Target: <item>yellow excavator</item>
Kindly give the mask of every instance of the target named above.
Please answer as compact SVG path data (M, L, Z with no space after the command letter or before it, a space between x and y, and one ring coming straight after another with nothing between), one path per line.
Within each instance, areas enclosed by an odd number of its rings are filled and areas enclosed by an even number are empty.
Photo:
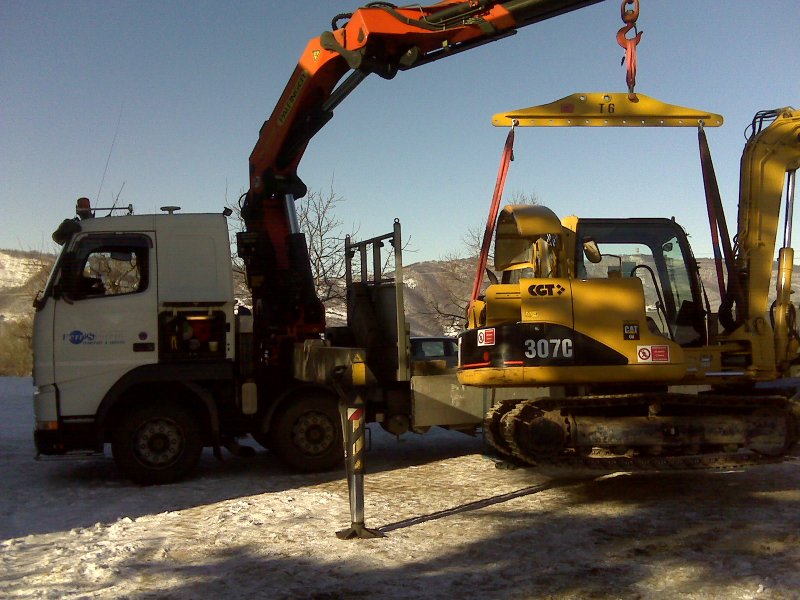
M459 336L459 381L479 387L542 386L542 396L496 403L485 417L486 439L505 457L525 464L567 466L600 470L636 470L732 467L782 460L797 442L800 411L794 397L800 380L791 380L792 367L800 362L800 345L795 308L790 299L793 257L791 234L795 173L800 165L800 111L788 108L758 112L753 120L742 158L737 235L729 240L703 128L722 124L721 116L668 105L639 94L635 101L623 94L577 94L549 104L495 115L495 126L697 126L712 229L716 260L721 300L717 313L712 310L684 229L671 218L559 218L548 208L536 205L506 206L496 220L494 267L485 294L471 303L467 330ZM785 208L783 243L779 251L775 302L768 302L782 204Z

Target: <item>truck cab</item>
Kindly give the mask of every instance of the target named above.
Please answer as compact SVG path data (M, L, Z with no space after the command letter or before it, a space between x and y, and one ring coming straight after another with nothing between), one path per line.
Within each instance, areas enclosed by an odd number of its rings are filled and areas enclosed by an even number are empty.
M223 214L166 214L93 217L93 212L83 209L83 218L65 221L53 236L64 245L43 293L37 298L34 328L35 442L39 455L100 452L109 441L115 456L136 473L155 468L164 481L194 465L202 448L213 436L219 410L214 399L220 395L233 402L236 333L227 223Z

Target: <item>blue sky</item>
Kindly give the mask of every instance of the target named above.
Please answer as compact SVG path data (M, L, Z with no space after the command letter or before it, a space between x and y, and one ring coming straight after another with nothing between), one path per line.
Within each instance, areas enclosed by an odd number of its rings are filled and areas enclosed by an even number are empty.
M122 187L120 201L145 214L165 205L178 205L188 212L216 212L247 188L247 161L262 123L270 113L309 38L329 29L332 16L358 7L349 1L170 2L0 1L0 248L51 249L50 234L62 219L73 216L75 198L85 196L106 207ZM333 121L312 141L298 171L312 190L331 189L344 199L337 216L365 237L386 233L397 216L414 252L405 262L433 259L461 248L463 231L485 221L506 131L490 126L495 112L549 102L574 92L625 91L622 50L616 43L620 2L609 1L522 29L513 37L401 74L389 82L372 75L337 109ZM730 226L735 226L739 165L744 130L757 110L800 104L800 7L796 0L753 1L749 0L641 0L637 91L670 102L723 113L726 125L708 132ZM505 193L531 193L561 216L673 216L688 230L697 256L711 255L694 129L527 129L519 130ZM97 195L116 130L116 137L99 200Z

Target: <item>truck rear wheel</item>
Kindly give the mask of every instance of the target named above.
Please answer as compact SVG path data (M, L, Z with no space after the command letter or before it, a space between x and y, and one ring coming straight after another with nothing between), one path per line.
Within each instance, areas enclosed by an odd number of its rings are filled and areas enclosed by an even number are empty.
M203 447L199 419L185 407L172 403L152 404L133 408L120 415L112 439L112 453L117 466L125 476L138 483L146 485L171 483L185 477L196 467Z
M294 470L304 472L315 472L328 470L343 464L344 453L342 439L341 419L339 415L337 400L332 396L317 392L304 396L290 399L277 416L270 429L272 442L270 445L287 465Z

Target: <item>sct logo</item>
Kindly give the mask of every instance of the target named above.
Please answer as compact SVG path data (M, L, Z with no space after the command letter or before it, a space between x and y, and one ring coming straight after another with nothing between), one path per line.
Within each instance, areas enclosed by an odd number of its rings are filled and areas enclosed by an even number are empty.
M567 290L561 284L550 284L534 284L528 287L528 293L533 297L556 296L560 296Z
M85 342L92 342L95 338L95 334L87 332L82 332L78 330L74 330L65 336L71 344L78 345Z

